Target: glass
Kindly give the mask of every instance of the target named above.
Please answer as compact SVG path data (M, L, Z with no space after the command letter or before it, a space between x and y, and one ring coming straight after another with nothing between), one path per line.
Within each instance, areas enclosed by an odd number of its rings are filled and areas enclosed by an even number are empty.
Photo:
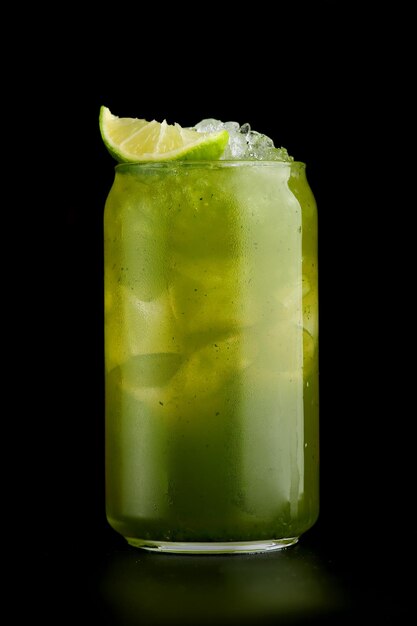
M114 182L105 207L105 351L106 373L106 498L108 522L134 546L166 552L206 553L257 552L290 546L315 523L318 513L318 344L317 225L316 205L302 163L235 161L126 164L116 166Z

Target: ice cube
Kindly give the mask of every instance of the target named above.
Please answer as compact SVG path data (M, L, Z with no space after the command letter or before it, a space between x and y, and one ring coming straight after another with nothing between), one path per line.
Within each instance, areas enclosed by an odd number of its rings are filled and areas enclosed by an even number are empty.
M140 299L146 301L154 300L166 286L165 274L166 225L159 212L155 215L150 213L148 203L142 200L142 192L139 188L138 199L121 207L119 219L115 223L111 236L106 243L108 247L108 254L106 254L106 278L112 285L111 290L117 289L117 285L124 285Z
M193 260L203 256L229 256L234 254L240 235L236 225L239 215L240 208L235 199L235 192L231 181L227 180L227 184L224 184L225 178L217 172L207 175L199 168L187 170L187 176L181 179L181 188L171 205L167 238L167 245L168 251L173 250L189 257Z
M264 328L259 327L260 354L258 360L260 367L273 373L277 373L281 375L285 374L290 377L296 378L301 376L302 360L302 345L303 329L294 317L290 316L286 317L282 316L276 320L274 324L267 324Z
M273 142L270 138L255 131L251 131L246 135L246 139L250 155L255 159L260 160L264 159L269 157L271 150L274 147Z
M212 132L216 132L224 129L225 125L222 121L212 118L207 118L209 119L204 119L194 126L194 129L201 133Z
M183 361L183 356L177 353L159 353L139 354L131 358L120 366L122 383L123 388L152 387L157 387L164 386L174 375L178 370Z
M180 397L186 403L198 398L199 403L211 397L215 398L219 391L234 375L250 366L256 354L257 344L253 342L250 336L243 333L238 333L218 339L191 353L166 387L166 402L177 401Z
M109 293L106 304L107 308L105 321L106 337L106 367L107 371L123 363L133 356L140 354L169 353L180 353L182 349L182 338L172 309L167 291L157 299L149 302L141 300L127 288L119 285L113 292Z
M229 141L222 156L222 159L245 159L247 155L247 143L246 138L243 134L231 132L229 135Z
M229 121L224 123L224 127L229 133L233 133L238 132L240 128L240 124L238 122L234 121Z
M156 411L161 415L166 415L168 420L183 419L189 416L194 420L204 413L211 412L215 415L214 407L222 401L220 392L232 379L251 365L257 355L258 345L248 333L237 333L227 335L214 339L204 346L190 353L182 359L179 367L172 377L168 379L165 385L149 387L141 386L129 387L129 391L138 399L143 402L151 409ZM165 373L170 373L179 362L171 360Z
M198 263L200 271L183 273L177 271L171 275L169 290L172 308L178 325L184 333L208 332L212 331L219 332L236 326L238 298L235 286L236 274L230 265L210 260Z
M251 132L251 127L249 123L244 123L240 128L240 133L245 135Z
M169 291L172 309L185 341L190 341L188 336L197 333L219 333L249 326L256 322L262 313L255 295L248 293L251 278L250 269L244 257L232 259L212 257L200 259L194 259L192 263L186 258L176 255L175 268L170 277Z
M241 127L238 122L234 121L223 122L216 119L210 118L203 120L194 126L193 128L199 132L213 132L225 129L229 132L229 140L221 159L226 160L234 159L239 160L268 160L289 162L293 161L293 157L289 156L286 148L276 148L272 139L265 135L251 129L250 123L244 123Z

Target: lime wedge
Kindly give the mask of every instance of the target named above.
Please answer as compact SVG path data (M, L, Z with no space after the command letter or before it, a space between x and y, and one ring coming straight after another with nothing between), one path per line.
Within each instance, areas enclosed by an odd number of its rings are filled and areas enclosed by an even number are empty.
M177 160L214 160L219 158L223 153L229 138L228 131L223 131L201 133L190 129L185 129L177 124L169 125L165 120L161 123L154 121L149 122L143 119L127 118L120 118L112 114L107 107L101 106L99 121L101 135L105 145L112 156L119 162L133 162Z

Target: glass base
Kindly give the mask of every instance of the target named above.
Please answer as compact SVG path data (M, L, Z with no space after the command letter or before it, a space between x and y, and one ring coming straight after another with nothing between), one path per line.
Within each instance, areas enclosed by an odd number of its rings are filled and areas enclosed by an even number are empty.
M131 546L151 551L164 553L183 554L241 554L260 553L278 550L297 544L299 537L289 537L291 538L276 539L248 542L172 542L145 540L133 538L125 538Z

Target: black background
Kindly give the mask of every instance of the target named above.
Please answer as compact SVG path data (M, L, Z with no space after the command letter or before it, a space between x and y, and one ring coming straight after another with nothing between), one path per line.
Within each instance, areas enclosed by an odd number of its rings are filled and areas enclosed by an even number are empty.
M409 532L407 475L410 465L406 451L405 393L395 394L402 370L390 352L403 331L391 308L402 292L393 262L397 226L386 183L392 172L385 159L399 149L390 130L394 71L387 45L396 27L349 4L329 2L297 3L266 9L231 10L211 4L196 12L138 7L101 8L93 17L65 8L52 17L53 28L44 28L32 37L19 78L17 102L11 96L9 108L21 112L22 125L31 158L22 162L14 189L29 269L11 281L32 323L20 336L15 367L20 382L13 397L24 419L24 445L16 447L28 465L10 499L26 557L18 562L17 587L33 593L29 610L54 624L84 616L107 624L224 624L350 623L363 615L386 623L405 615L409 602L404 568L410 550L401 546ZM316 525L290 554L227 558L188 558L142 554L130 549L106 524L104 509L103 293L102 224L104 202L112 183L114 163L101 142L97 115L103 103L115 114L192 125L204 117L248 122L304 162L319 209L321 448L321 515ZM16 533L13 521L10 531L12 547ZM17 421L18 442L23 434Z

